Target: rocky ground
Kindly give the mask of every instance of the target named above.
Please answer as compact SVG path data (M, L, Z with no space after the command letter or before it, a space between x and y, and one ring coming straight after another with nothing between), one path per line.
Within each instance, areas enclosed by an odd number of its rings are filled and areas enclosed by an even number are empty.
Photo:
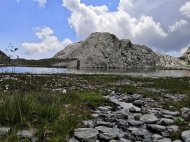
M169 109L163 109L163 101L170 99L174 101L179 101L186 98L186 95L165 95L156 100L152 99L154 98L143 97L143 95L130 93L127 94L119 93L109 90L106 95L105 98L118 105L117 109L110 106L100 106L94 111L92 115L92 119L83 121L84 127L75 129L73 134L73 138L70 139L69 142L124 142L183 142L190 142L190 124L186 120L190 120L190 108L185 107L178 111L176 111Z
M22 141L43 142L50 141L86 142L160 142L181 142L179 141L190 142L190 83L189 78L178 78L142 77L107 75L10 75L6 75L2 74L0 81L0 95L1 99L0 104L0 140L8 141ZM47 109L55 106L54 110L59 112L52 118L54 112ZM18 102L25 104L20 107L16 108ZM41 116L42 112L48 115ZM22 119L17 119L20 114ZM32 102L32 107L28 108L31 104ZM42 111L39 109L45 107ZM26 108L28 112L24 112ZM22 94L16 94L20 92Z

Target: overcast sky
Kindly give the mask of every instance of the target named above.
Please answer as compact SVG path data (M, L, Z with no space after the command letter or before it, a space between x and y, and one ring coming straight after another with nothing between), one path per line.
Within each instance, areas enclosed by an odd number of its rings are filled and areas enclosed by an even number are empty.
M144 44L156 51L175 56L180 56L190 44L190 0L0 0L0 49L8 54L5 50L11 42L15 48L19 48L18 53L20 57L29 58L39 58L52 57L57 52L63 49L69 44L82 40L89 36L90 33L95 32L110 32L122 39L129 39L134 43Z

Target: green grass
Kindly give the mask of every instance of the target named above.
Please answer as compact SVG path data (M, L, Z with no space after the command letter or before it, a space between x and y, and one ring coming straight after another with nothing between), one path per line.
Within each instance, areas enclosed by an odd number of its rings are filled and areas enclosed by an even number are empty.
M0 105L0 124L3 126L11 126L12 130L10 135L13 136L15 131L21 129L32 128L37 130L36 135L42 140L49 139L49 141L62 141L66 139L70 131L78 125L79 125L81 121L90 117L91 108L94 108L105 103L107 103L100 93L92 91L86 92L71 92L67 94L42 92L27 94L22 94L16 93L11 95L6 93L1 93L1 98L2 102ZM48 137L44 137L45 134ZM7 138L10 139L10 137Z
M156 78L123 76L111 75L76 75L72 74L68 75L31 75L27 74L23 75L9 74L0 74L0 125L5 126L11 126L11 133L0 141L17 141L17 136L16 135L17 130L27 128L32 128L36 130L36 135L40 141L45 141L55 142L66 141L69 135L74 128L81 126L81 121L90 118L92 110L101 105L108 105L115 106L102 96L107 89L115 90L116 92L129 93L136 93L141 94L145 97L150 97L157 100L161 94L168 93L175 94L173 93L186 94L189 98L178 102L170 101L165 101L165 106L168 107L172 105L175 109L179 110L180 108L185 106L190 107L190 85L189 78ZM53 89L58 89L63 88L67 90L66 95L59 92L54 92ZM162 89L161 93L150 91L149 88ZM127 82L131 82L131 84L119 84L126 81ZM172 137L178 137L177 133ZM185 124L181 124L181 126Z

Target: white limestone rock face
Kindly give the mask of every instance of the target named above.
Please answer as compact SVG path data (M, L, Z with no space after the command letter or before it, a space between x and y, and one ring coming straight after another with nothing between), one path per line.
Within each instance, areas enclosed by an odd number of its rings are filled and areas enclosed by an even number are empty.
M189 63L190 63L190 46L186 51L181 58L183 60Z
M153 51L149 48L143 45L134 44L129 40L125 39L119 40L115 35L108 33L101 33L95 32L97 33L92 33L86 40L76 43L72 44L68 46L64 49L56 54L53 58L70 59L75 59L79 61L80 67L81 68L120 68L124 69L125 68L149 68L161 66L162 67L175 67L184 66L184 62L174 57L159 54ZM70 67L69 63L67 66ZM73 63L72 66L73 68Z

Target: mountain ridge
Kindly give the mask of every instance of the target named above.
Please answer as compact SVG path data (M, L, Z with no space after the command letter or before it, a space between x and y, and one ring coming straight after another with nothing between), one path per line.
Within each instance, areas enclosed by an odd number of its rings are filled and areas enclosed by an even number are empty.
M68 59L77 59L73 62L67 63L65 64L64 62L56 64L56 66L65 66L69 68L75 67L82 68L107 68L105 69L112 68L144 68L167 67L173 67L177 68L179 67L183 67L187 64L185 62L177 58L159 53L154 52L152 49L144 45L134 44L129 40L127 39L119 39L114 35L115 34L95 32L97 33L92 33L88 38L83 41L77 42L79 43L74 43L68 46L64 49L57 53L54 57L55 58Z

